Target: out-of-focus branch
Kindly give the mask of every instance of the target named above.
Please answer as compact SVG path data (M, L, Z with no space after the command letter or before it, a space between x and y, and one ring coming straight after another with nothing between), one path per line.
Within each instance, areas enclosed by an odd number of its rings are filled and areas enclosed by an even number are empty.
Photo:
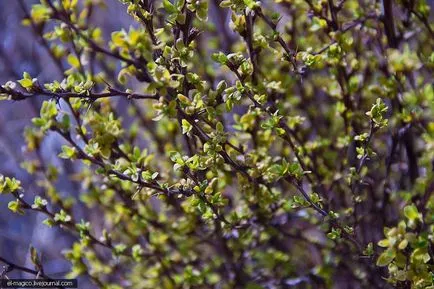
M60 92L56 93L40 88L34 93L27 93L23 92L13 89L8 89L0 86L0 93L6 94L10 96L11 100L20 101L28 99L32 97L41 96L45 96L51 98L61 99L78 98L92 100L103 98L112 97L125 97L129 99L152 99L156 100L160 97L157 95L149 95L134 93L130 93L126 92L113 88L109 87L107 92L89 92L88 94L69 92Z
M0 262L1 262L7 265L4 271L1 276L3 278L5 274L14 270L18 270L27 273L37 276L41 277L47 280L52 280L52 278L51 278L45 274L39 271L34 270L29 268L18 265L0 256Z

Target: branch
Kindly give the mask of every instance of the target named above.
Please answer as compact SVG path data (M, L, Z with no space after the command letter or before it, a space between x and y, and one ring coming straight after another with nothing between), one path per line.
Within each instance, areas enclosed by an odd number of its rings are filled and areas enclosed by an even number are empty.
M397 48L398 44L398 42L395 33L394 19L393 12L393 5L392 0L384 0L382 1L383 7L383 21L385 29L385 31L388 41L389 45L393 48Z
M126 92L113 88L109 87L107 92L92 92L88 91L88 93L61 92L53 92L43 89L39 86L35 88L35 92L29 93L22 92L18 90L5 88L0 85L0 93L10 95L11 100L18 101L26 100L26 99L37 96L47 96L51 98L61 99L78 98L92 100L103 98L112 97L125 97L128 99L151 99L158 100L160 95L148 95L136 93L130 93Z
M7 267L5 270L5 272L3 272L2 277L7 273L12 271L16 269L22 271L36 276L40 276L47 280L54 280L40 271L33 270L29 268L18 265L0 256L0 261L7 265Z

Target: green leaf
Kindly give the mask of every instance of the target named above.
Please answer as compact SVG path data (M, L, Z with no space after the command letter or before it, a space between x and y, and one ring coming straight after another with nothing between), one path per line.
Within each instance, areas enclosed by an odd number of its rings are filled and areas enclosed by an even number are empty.
M132 255L135 261L138 262L142 260L142 255L144 254L144 250L142 248L140 244L135 244L132 248Z
M71 216L69 216L62 208L60 212L61 213L56 213L54 217L54 221L59 222L67 223L71 221Z
M208 0L205 0L200 2L199 7L196 8L196 15L199 20L203 21L207 21L208 17Z
M40 115L41 113L41 118L47 119L45 120L51 119L57 116L58 112L56 105L57 104L53 101L44 101L42 105Z
M409 205L405 207L404 208L404 214L409 220L414 221L418 219L419 219L419 214L418 210L416 206L412 204L413 205Z
M187 134L191 131L193 127L186 119L182 119L182 132L183 134Z
M78 68L80 66L80 62L76 56L72 54L69 54L67 58L67 62L74 68Z
M214 61L219 63L223 65L227 64L228 58L223 52L219 52L217 53L213 53L211 56L211 57Z
M48 203L47 200L44 199L39 196L36 196L34 200L34 202L32 206L33 209L37 209L41 208L46 207Z
M163 6L167 13L172 14L176 12L177 12L177 10L175 6L168 0L163 0Z
M81 218L80 222L75 225L77 229L80 233L81 234L83 234L89 232L90 228L90 222L86 222L82 219Z
M169 151L169 155L170 159L174 162L178 162L181 158L182 160L182 157L180 153L176 151L171 151L170 153Z
M180 102L185 105L189 105L191 104L191 100L184 95L182 94L178 94L177 97Z
M8 203L8 207L12 212L17 213L23 215L24 215L24 211L19 200L15 200L17 201L12 201Z
M0 194L9 194L14 193L22 189L21 186L21 182L17 180L14 178L5 177L1 175L0 176Z
M219 6L222 8L230 8L232 5L232 1L230 0L224 0L220 2Z
M385 251L381 254L377 260L376 264L381 267L386 266L392 262L396 256L396 251L392 248Z
M341 233L342 233L341 229L337 228L339 229L332 228L332 231L327 234L327 237L333 240L336 240L341 238Z
M363 253L366 256L372 256L374 253L373 244L371 241L364 250Z
M382 239L384 240L380 240L378 243L378 246L383 247L389 247L390 243L391 242L387 239Z
M42 223L47 226L49 227L53 227L54 226L56 222L52 219L50 218L46 218L48 219L45 219Z
M127 248L127 246L126 245L121 243L122 244L118 244L114 246L114 252L113 252L115 256L122 255L120 254L124 253Z
M76 156L77 151L76 151L75 147L70 147L66 145L62 145L62 152L58 155L60 158L67 159L74 159Z
M30 257L32 262L35 266L35 268L41 268L42 266L40 260L40 259L36 250L33 246L30 246Z
M33 85L33 83L31 79L20 79L22 80L18 80L18 81L21 85L23 88L27 89L32 87Z

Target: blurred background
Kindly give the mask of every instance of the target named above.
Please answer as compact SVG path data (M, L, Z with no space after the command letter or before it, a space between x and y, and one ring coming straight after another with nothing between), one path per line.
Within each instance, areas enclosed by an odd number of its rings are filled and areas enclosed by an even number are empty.
M2 196L0 200L0 256L18 265L34 268L30 261L29 250L30 245L34 246L42 255L45 273L53 277L62 277L69 269L70 264L62 258L61 249L71 245L73 238L58 229L48 227L42 224L45 215L30 213L23 216L12 215L8 208L8 203L13 198ZM24 71L37 78L42 82L62 79L60 72L32 32L31 28L22 26L21 22L25 14L24 7L28 12L32 4L40 2L36 0L25 0L21 1L9 0L0 0L0 83L3 84L9 80L20 80ZM34 177L28 174L20 165L25 159L31 159L35 157L25 152L25 145L23 133L26 126L31 125L31 119L39 114L40 106L42 99L33 98L19 103L9 102L1 102L0 107L0 174L16 178L20 180L29 200L33 200L33 195L40 192L41 188L37 186ZM108 0L105 11L96 10L93 16L93 23L100 25L105 34L105 39L109 39L111 32L115 30L119 30L123 27L127 28L133 23L122 4L116 0ZM62 144L58 137L51 135L46 138L42 144L40 157L48 165L53 165L64 171L71 165L56 158ZM56 184L62 195L77 195L78 189L65 178L60 175L59 180ZM7 275L11 278L33 278L31 275L15 270ZM88 288L92 284L87 284L87 280L80 280L80 288ZM0 272L4 264L0 264Z

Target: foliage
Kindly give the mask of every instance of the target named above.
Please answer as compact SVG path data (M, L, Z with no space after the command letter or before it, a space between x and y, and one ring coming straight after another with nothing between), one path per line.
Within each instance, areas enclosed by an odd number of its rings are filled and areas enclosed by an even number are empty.
M62 253L72 266L66 277L86 276L99 288L434 288L434 153L433 26L429 21L429 7L426 1L286 0L266 1L242 0L207 1L203 0L120 0L135 25L112 32L110 40L92 20L92 14L103 9L105 0L42 0L26 14L23 24L33 30L63 76L56 80L40 80L24 72L22 80L10 81L0 87L1 98L16 102L35 97L45 97L39 114L25 132L27 161L21 165L38 180L27 189L11 176L0 178L0 194L14 197L7 207L14 213L25 214L31 211L47 215L44 224L51 227L59 226L76 237L76 242ZM56 135L65 143L56 153L72 167L69 171L45 162L39 152L47 135ZM79 197L65 197L58 189L58 176L65 174L80 187ZM44 279L43 262L32 246L31 257L37 274ZM123 115L118 109L121 103L129 105L128 115ZM38 191L38 185L43 191L31 201L31 191ZM227 16L231 19L228 25L219 20Z

